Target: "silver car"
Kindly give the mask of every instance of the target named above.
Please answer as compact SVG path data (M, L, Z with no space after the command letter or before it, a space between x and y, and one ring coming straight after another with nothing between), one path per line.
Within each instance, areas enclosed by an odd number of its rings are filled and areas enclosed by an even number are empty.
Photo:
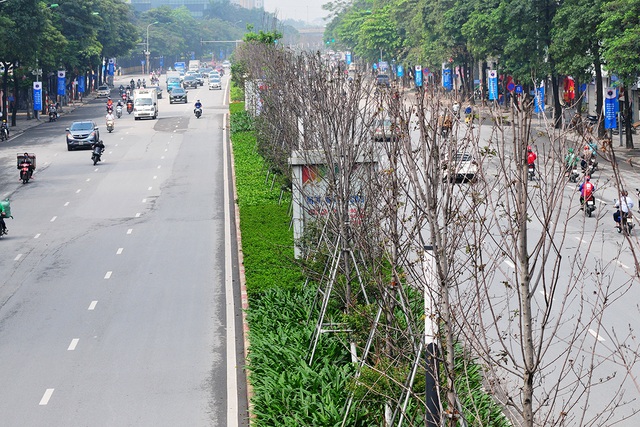
M222 88L221 81L219 77L210 77L209 80L208 86L209 90L221 90Z

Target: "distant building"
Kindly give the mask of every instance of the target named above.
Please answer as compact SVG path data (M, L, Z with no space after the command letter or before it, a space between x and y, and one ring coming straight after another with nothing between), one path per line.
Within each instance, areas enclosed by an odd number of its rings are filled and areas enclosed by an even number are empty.
M188 9L193 17L202 17L204 12L210 5L210 0L127 0L126 2L131 4L137 12L144 12L162 6L169 6L172 8L177 8L184 6ZM263 0L256 0L261 2Z
M264 1L262 0L231 0L231 3L236 4L242 7L249 9L260 8L264 8Z

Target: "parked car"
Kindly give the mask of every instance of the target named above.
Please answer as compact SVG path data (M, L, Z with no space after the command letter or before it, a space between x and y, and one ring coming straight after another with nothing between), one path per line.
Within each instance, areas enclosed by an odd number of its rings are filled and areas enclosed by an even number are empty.
M183 103L187 103L188 102L187 97L187 93L188 93L185 89L181 88L174 88L170 93L169 98L170 104L177 102Z
M208 86L209 90L221 90L222 88L221 81L219 77L210 77L209 80Z
M184 89L191 88L197 89L199 84L198 81L195 76L191 75L186 75L188 76L185 76L182 84Z
M155 88L157 92L157 97L158 99L162 99L163 97L163 89L159 86L151 86L151 88Z
M70 151L76 148L86 148L90 149L92 145L100 140L98 127L94 121L90 120L86 120L82 121L76 121L72 123L70 127L66 129L66 137L67 149Z
M474 181L478 172L478 163L469 152L457 152L451 162L445 157L441 164L443 181L456 182Z
M380 120L375 121L373 131L373 141L388 141L393 138L395 139L399 134L399 126L392 122L390 118L378 119Z
M99 86L96 92L97 99L98 98L105 97L109 97L111 92L111 89L106 85L101 85L103 86Z

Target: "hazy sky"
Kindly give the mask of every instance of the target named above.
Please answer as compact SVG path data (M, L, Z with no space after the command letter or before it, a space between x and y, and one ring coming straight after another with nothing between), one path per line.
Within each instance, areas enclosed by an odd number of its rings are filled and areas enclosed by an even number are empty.
M325 17L327 13L320 7L328 0L264 0L264 7L266 11L273 12L278 11L278 18L282 20L287 19L293 19L311 22L319 18Z

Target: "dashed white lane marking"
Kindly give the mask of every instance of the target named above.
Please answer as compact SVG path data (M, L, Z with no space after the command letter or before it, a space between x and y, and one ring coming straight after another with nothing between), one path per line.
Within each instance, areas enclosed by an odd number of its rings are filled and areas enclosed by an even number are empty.
M91 178L87 178L86 181L87 182L91 181Z
M166 152L168 152L168 149L163 150Z
M70 203L71 202L66 202L64 205L64 207L67 207Z
M37 239L42 235L39 233L35 235L34 238L35 239Z
M112 275L112 271L109 271L105 274L104 279L110 279Z
M18 254L14 259L14 261L17 261L21 259L23 255L24 254Z
M137 218L141 216L141 213L136 213L135 216Z
M588 332L593 336L600 342L605 341L605 339L600 336L597 332L592 329L589 329Z
M161 156L161 160L165 159L165 156Z
M94 172L96 172L100 169L98 168L96 168L95 167Z
M157 179L157 176L154 176L153 178L154 180Z
M618 260L616 260L616 263L622 267L626 269L629 269L629 266L626 265Z
M146 197L145 199L142 199L142 203L146 203L147 201Z
M71 351L75 350L79 341L79 339L77 338L73 338L67 350L70 351Z
M111 151L107 154L112 154L114 152Z
M158 164L157 169L161 169L161 165L159 165Z
M98 302L98 301L95 300L91 302L88 308L88 310L94 310Z
M55 389L51 388L46 390L44 394L39 403L41 406L47 405Z
M507 259L506 258L503 262L509 266L509 267L514 268L515 268L515 264L509 260Z
M148 191L151 191L152 189L151 185L149 188L148 186Z
M128 235L132 234L133 229L128 229L126 233Z
M122 254L123 250L123 248L118 248L118 251L117 249L116 255L118 255Z
M77 189L79 190L76 190L76 194L81 192L81 189Z
M53 216L51 220L50 221L50 222L54 222L57 218L57 216Z

